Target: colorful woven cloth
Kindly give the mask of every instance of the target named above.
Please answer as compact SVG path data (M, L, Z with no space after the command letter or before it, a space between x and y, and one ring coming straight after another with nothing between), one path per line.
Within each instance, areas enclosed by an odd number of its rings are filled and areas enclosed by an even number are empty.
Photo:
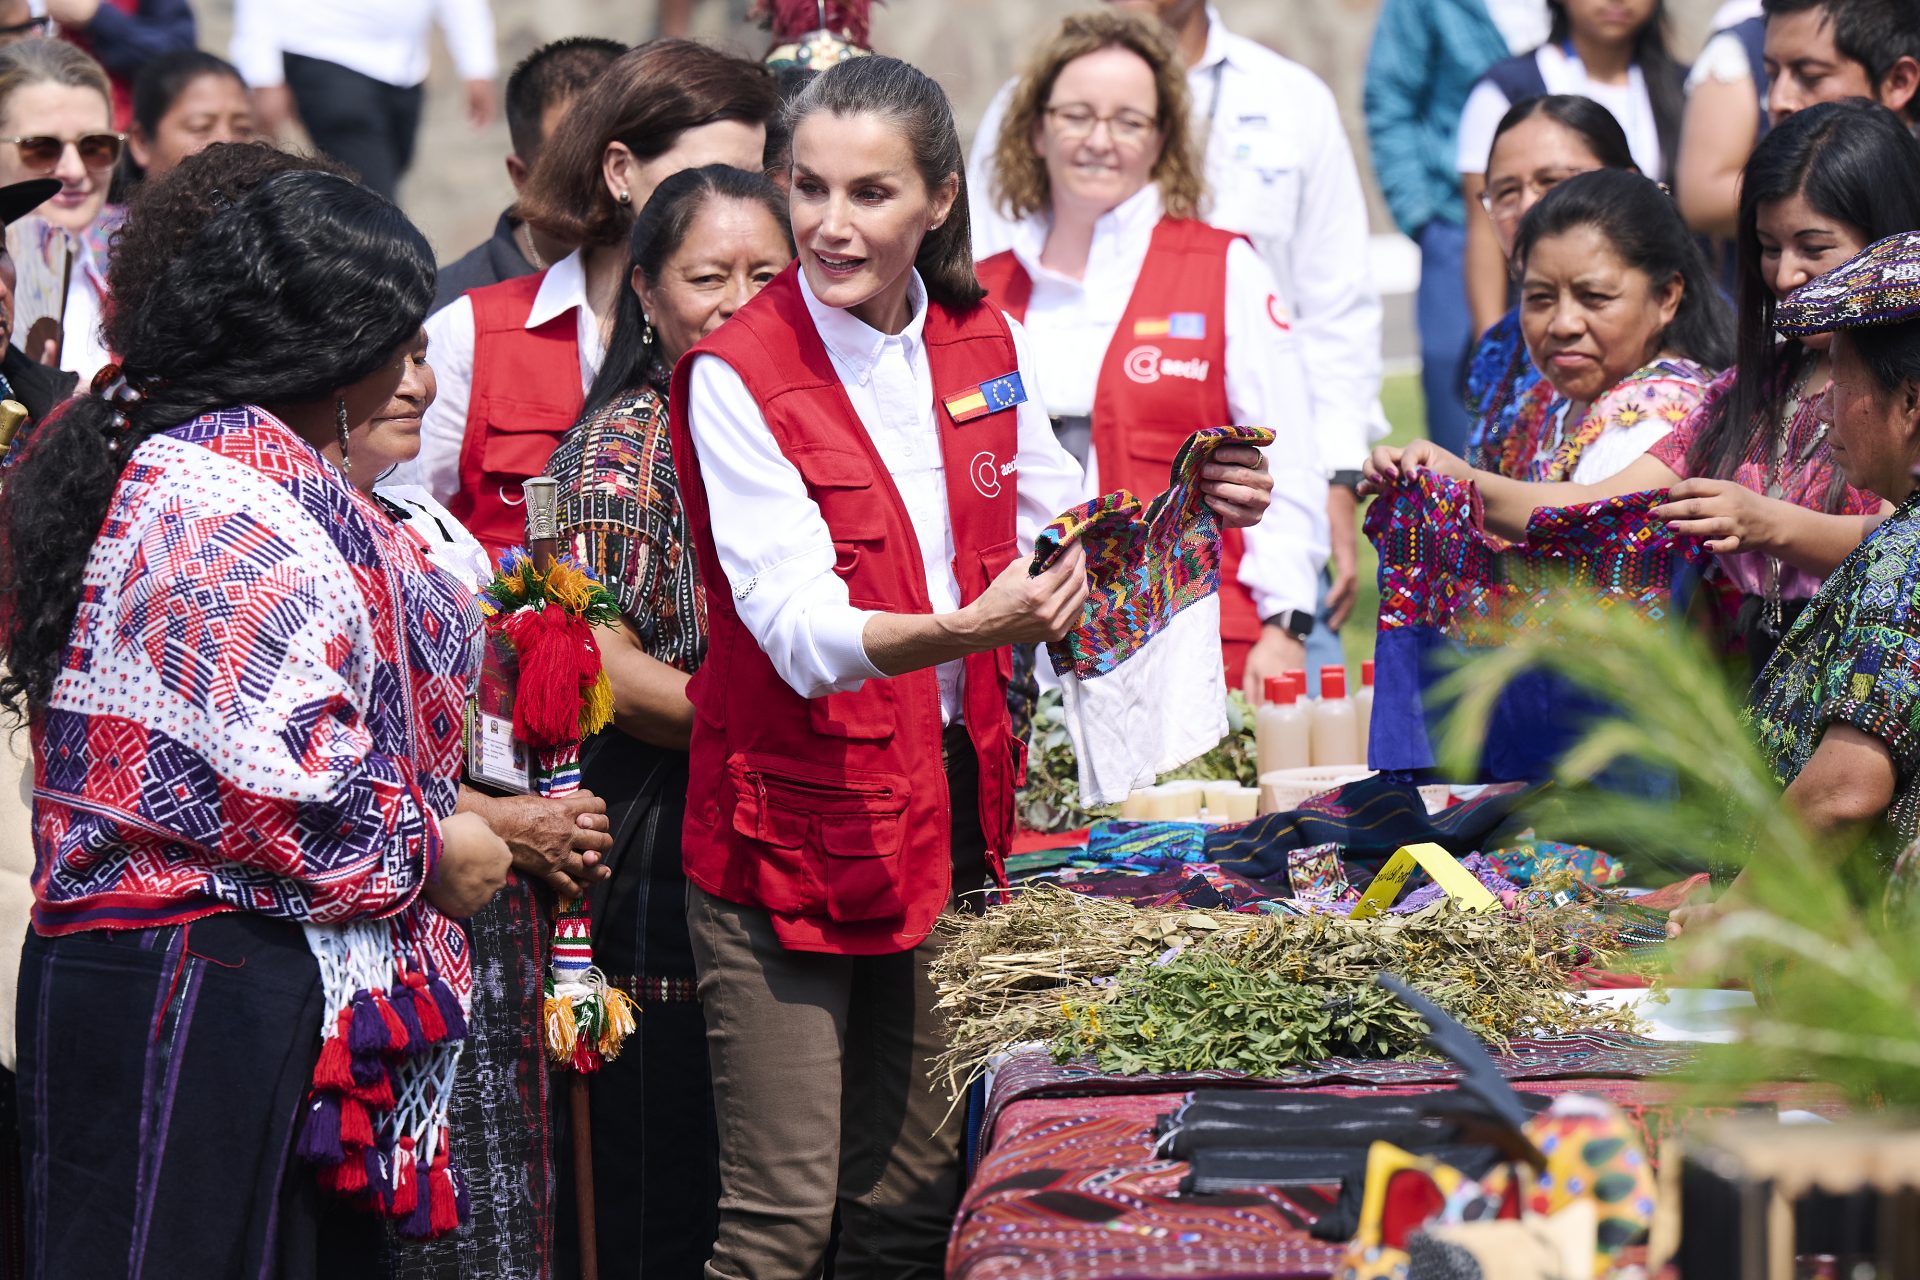
M1875 840L1876 850L1888 864L1920 831L1920 497L1909 497L1841 564L1788 632L1749 694L1749 716L1757 743L1783 788L1792 783L1813 755L1826 728L1838 724L1850 726L1885 743L1896 772L1893 800Z
M1206 826L1198 822L1114 820L1097 823L1090 829L1087 850L1088 857L1109 866L1146 858L1158 861L1198 862L1204 858Z
M1513 631L1544 627L1569 598L1585 598L1659 622L1674 612L1694 583L1705 554L1696 541L1675 536L1651 513L1665 498L1664 490L1628 495L1575 507L1534 511L1524 543L1505 545L1482 533L1478 493L1473 486L1419 470L1374 500L1364 526L1379 555L1380 608L1376 652L1376 681L1369 764L1382 770L1423 770L1435 765L1434 740L1445 708L1428 704L1427 687L1446 672L1443 656L1500 644ZM1561 682L1536 673L1521 677L1503 693L1495 709L1482 762L1482 778L1505 780L1543 777L1599 707Z
M439 820L453 812L463 754L462 713L478 667L478 611L460 584L429 565L418 544L281 422L248 406L212 413L143 442L128 461L89 557L66 665L35 728L35 925L44 934L176 924L231 910L301 923L320 969L326 1004L321 1053L299 1147L332 1190L399 1219L402 1232L423 1237L451 1227L464 1193L447 1160L446 1110L471 984L466 936L420 896L440 854Z
M1309 800L1295 810L1263 815L1251 821L1210 831L1205 849L1208 860L1247 878L1289 883L1294 852L1330 844L1338 846L1349 877L1363 886L1393 852L1408 844L1435 843L1459 857L1475 851L1537 790L1522 783L1488 787L1472 799L1430 815L1416 786L1379 773Z
M1875 242L1846 263L1793 291L1776 309L1775 326L1781 333L1796 337L1855 327L1901 323L1920 317L1920 232L1908 231Z
M1525 346L1517 308L1503 315L1482 337L1471 358L1466 383L1466 406L1474 417L1465 458L1476 469L1497 470L1504 442L1512 431L1522 405L1542 379Z
M1125 489L1105 495L1059 516L1036 538L1033 573L1039 573L1076 540L1086 552L1090 596L1081 620L1063 640L1048 646L1053 666L1062 679L1064 715L1076 750L1082 804L1117 804L1132 790L1211 749L1228 732L1217 592L1222 558L1221 527L1198 490L1200 468L1220 445L1266 446L1276 438L1267 428L1228 426L1197 431L1181 448L1172 465L1170 487L1146 507Z
M1503 475L1523 481L1595 483L1616 473L1686 419L1698 406L1712 375L1700 365L1687 360L1658 360L1633 372L1594 402L1577 422L1571 422L1568 402L1547 382L1539 382L1521 398L1511 428L1502 445L1498 470ZM1595 445L1605 437L1619 442L1608 447L1604 461ZM1591 465L1581 466L1591 449L1596 454Z

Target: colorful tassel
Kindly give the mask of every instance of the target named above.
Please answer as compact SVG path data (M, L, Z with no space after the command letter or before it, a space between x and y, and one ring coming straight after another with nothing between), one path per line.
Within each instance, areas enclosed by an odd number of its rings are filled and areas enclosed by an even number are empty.
M343 1092L354 1085L351 1060L347 1045L348 1013L343 1010L336 1021L335 1035L324 1037L314 1076L314 1084L316 1089Z
M429 989L425 975L416 971L408 974L406 979L417 1020L427 1041L435 1043L445 1041L448 1028L437 1003Z
M468 1033L466 1018L456 995L440 977L435 975L429 979L428 989L440 1012L446 1032L446 1038L452 1040L464 1040Z
M584 899L563 908L557 915L543 1019L549 1057L554 1064L585 1074L596 1072L605 1061L616 1058L627 1036L636 1028L637 1007L626 993L613 986L593 964L590 917Z
M408 1051L409 1043L405 1025L384 993L376 991L371 994L370 999L385 1028L387 1036L387 1052L400 1053Z
M373 1146L375 1138L367 1105L354 1098L348 1097L337 1105L338 1140L342 1147L351 1150L360 1150Z
M357 1059L386 1052L390 1042L387 1024L376 1007L370 992L362 991L355 994L350 1005L351 1017L348 1048Z
M414 1156L414 1142L410 1135L401 1139L393 1154L393 1194L389 1211L394 1217L406 1218L416 1211L418 1200L418 1172Z
M338 1101L330 1095L317 1092L310 1097L295 1152L303 1159L313 1164L336 1165L345 1158L341 1128L341 1110Z

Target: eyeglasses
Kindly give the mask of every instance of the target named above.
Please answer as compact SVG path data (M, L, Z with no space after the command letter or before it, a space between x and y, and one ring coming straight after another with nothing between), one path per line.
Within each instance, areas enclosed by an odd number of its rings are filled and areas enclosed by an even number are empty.
M1518 216L1525 195L1531 192L1536 199L1544 197L1552 188L1568 179L1593 170L1589 168L1570 167L1564 169L1543 171L1530 178L1505 180L1481 193L1480 202L1490 216L1504 219Z
M85 134L73 139L63 139L50 135L10 136L0 137L0 142L9 142L18 146L22 164L31 169L50 171L57 166L68 145L75 147L83 164L90 170L110 169L119 159L127 134L118 132Z
M20 23L0 26L0 46L33 36L46 37L52 35L54 23L52 17L40 16Z
M1111 115L1099 115L1083 103L1046 107L1044 113L1051 122L1057 134L1065 141L1080 141L1090 136L1098 125L1105 124L1114 143L1123 146L1137 146L1145 142L1158 128L1158 122L1153 118L1139 112L1124 109Z

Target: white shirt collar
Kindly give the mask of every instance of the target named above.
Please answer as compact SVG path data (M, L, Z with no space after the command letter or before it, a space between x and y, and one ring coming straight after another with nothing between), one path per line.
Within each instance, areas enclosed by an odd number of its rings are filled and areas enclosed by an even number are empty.
M1217 9L1210 5L1206 9L1208 24L1207 38L1200 61L1189 70L1189 74L1211 68L1219 63L1229 61L1232 35L1224 25Z
M832 355L848 368L859 384L864 385L889 343L898 344L910 362L916 358L922 339L927 307L927 293L917 270L910 269L907 300L913 316L898 335L888 335L870 326L847 310L829 306L819 301L812 291L803 265L795 269L803 298L817 332Z
M1144 188L1096 220L1086 271L1076 284L1083 284L1112 263L1143 260L1148 240L1165 213L1159 186L1150 181ZM1055 280L1071 280L1043 267L1040 260L1051 225L1051 213L1044 211L1030 215L1014 227L1013 253L1033 279L1044 275Z
M585 308L587 304L584 249L575 251L550 266L542 279L524 327L530 331L569 311Z

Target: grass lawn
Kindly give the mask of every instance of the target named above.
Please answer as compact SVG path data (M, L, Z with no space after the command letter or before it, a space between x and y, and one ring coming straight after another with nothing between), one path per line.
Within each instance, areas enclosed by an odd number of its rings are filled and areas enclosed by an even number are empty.
M1359 664L1373 655L1378 609L1377 562L1371 545L1362 533L1359 547L1358 586L1355 606L1340 634L1347 662L1357 678ZM1424 435L1424 403L1417 373L1386 378L1382 387L1382 403L1391 428L1387 443L1404 444Z

